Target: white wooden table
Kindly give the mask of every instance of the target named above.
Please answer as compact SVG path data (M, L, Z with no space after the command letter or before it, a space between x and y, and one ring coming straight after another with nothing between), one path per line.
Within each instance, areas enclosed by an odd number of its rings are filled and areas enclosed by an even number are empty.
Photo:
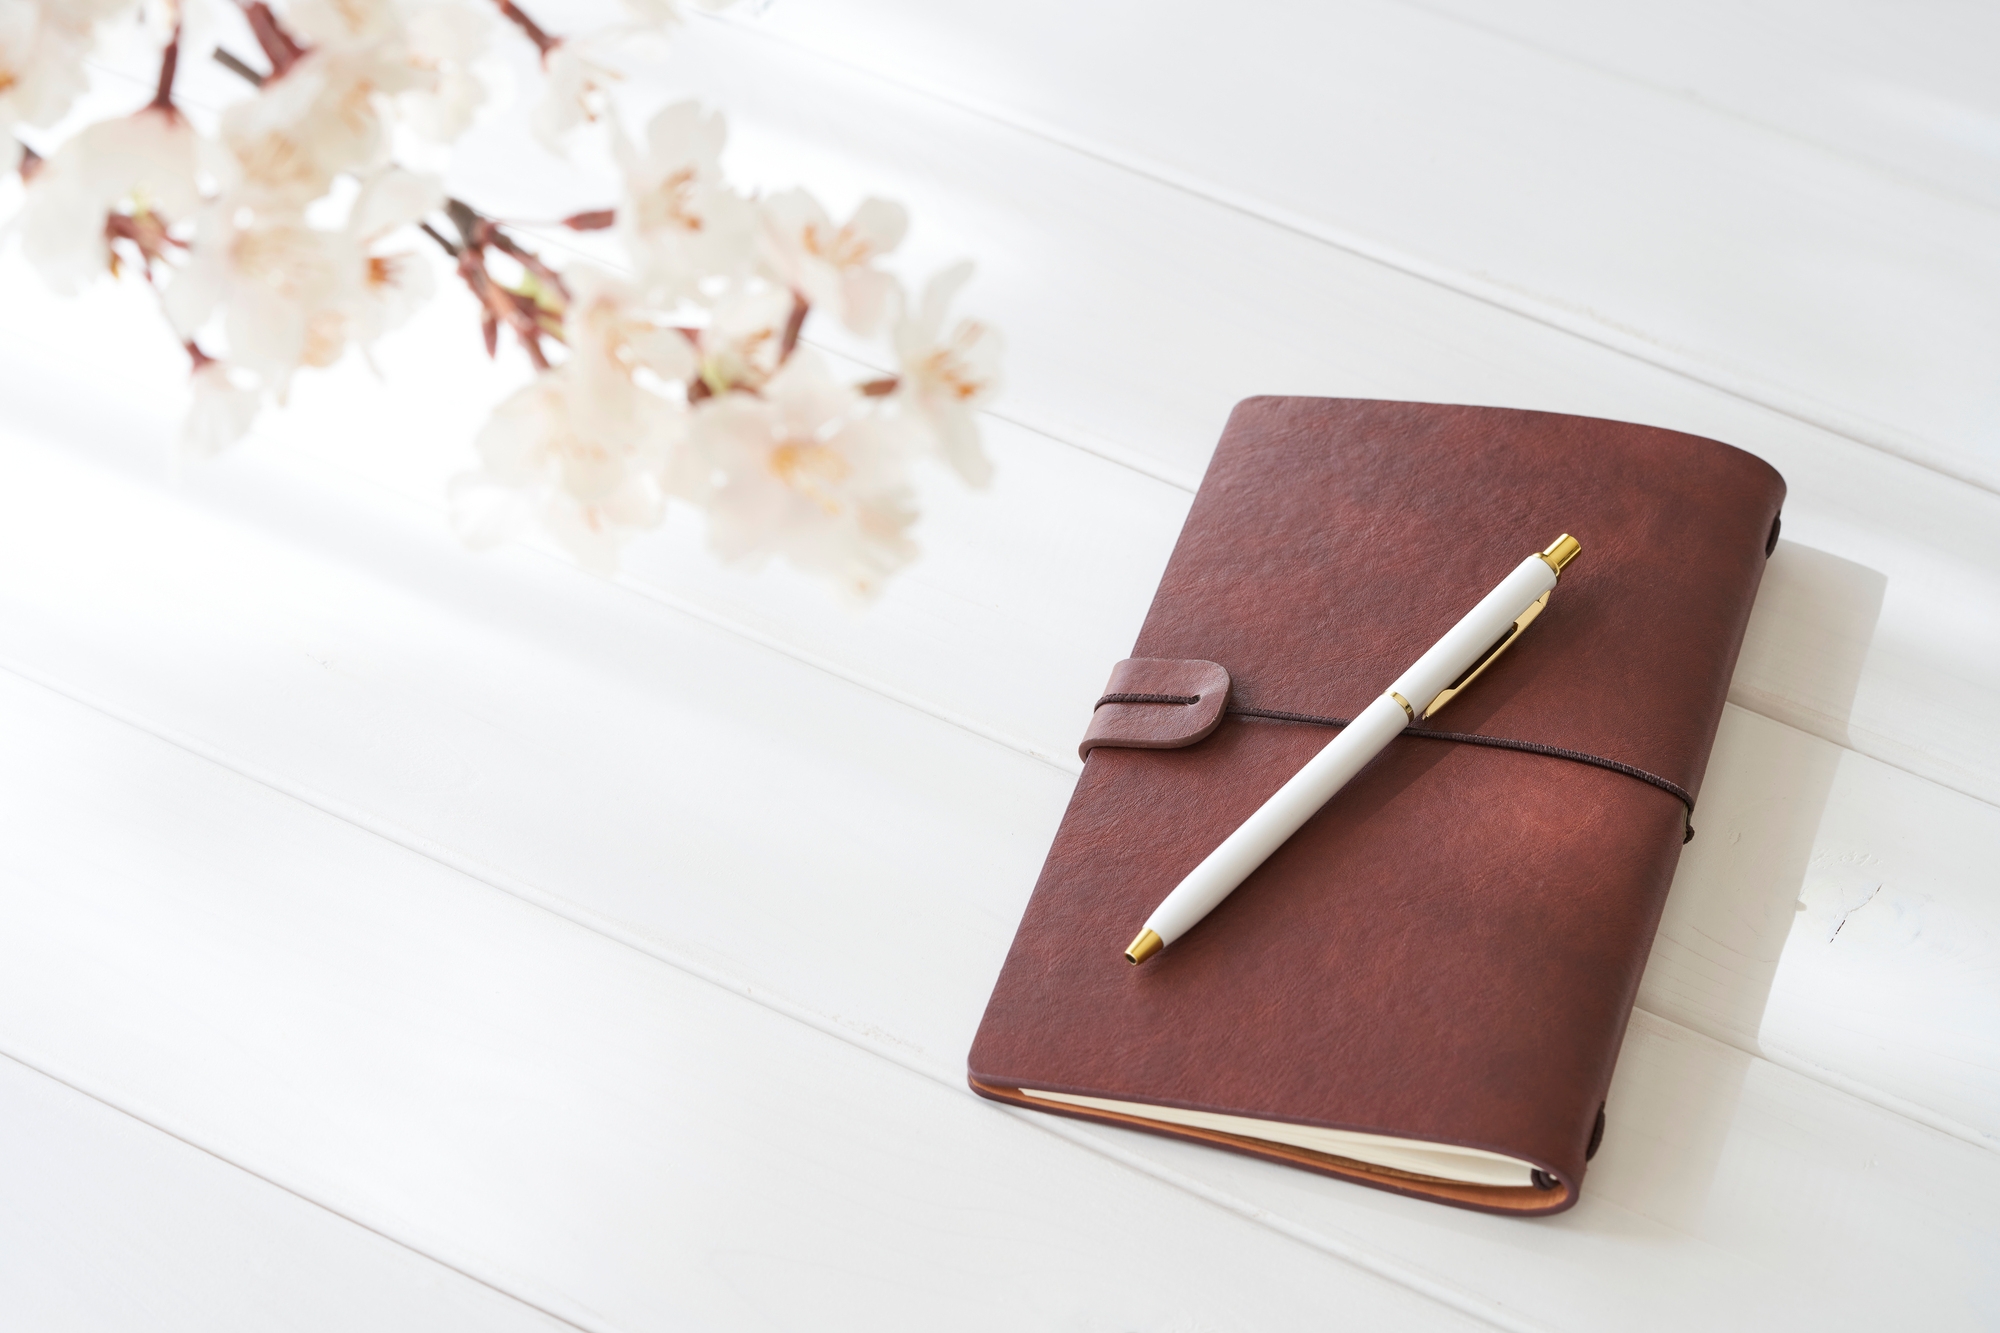
M1009 389L985 424L999 479L981 495L932 479L919 567L859 617L792 574L718 570L685 520L637 550L614 583L526 545L473 557L444 528L443 482L519 366L487 367L455 293L381 349L382 381L355 363L314 379L235 456L188 471L167 462L184 366L133 289L58 303L9 255L0 381L0 1323L11 1329L1131 1330L1992 1328L2000 1325L2000 93L2000 11L1969 5L1425 0L1183 7L933 0L782 0L761 13L695 22L661 79L727 109L740 179L812 186L840 208L875 190L912 205L911 272L976 255L971 303L1009 336ZM1771 459L1791 485L1784 523L1609 1103L1609 1129L1579 1208L1545 1222L1475 1216L1188 1146L997 1109L964 1089L963 1054L1076 772L1073 746L1109 665L1126 653L1223 417L1240 396L1281 392L1493 402L1631 419L1717 436ZM466 188L520 216L604 201L586 165L548 191L474 143Z

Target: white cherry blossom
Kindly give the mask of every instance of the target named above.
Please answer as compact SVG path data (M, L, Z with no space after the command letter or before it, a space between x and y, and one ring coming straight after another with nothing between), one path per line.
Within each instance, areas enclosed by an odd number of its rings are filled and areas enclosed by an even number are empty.
M395 98L397 110L419 135L447 142L465 130L486 91L473 68L489 43L494 20L486 7L463 0L297 0L284 11L287 23L321 53L331 56L350 80L350 96L357 85Z
M759 390L777 371L784 357L784 332L793 315L795 299L790 290L769 284L737 285L710 306L708 321L699 334L700 379L710 391L719 394L735 389Z
M214 315L220 315L231 361L254 374L282 402L292 375L300 365L329 366L346 349L347 302L354 273L344 236L309 226L301 215L285 212L254 214L247 209L232 209L226 202L208 207L199 220L190 262L164 293L168 314L182 338L193 338Z
M302 207L325 194L339 174L367 175L387 165L391 138L384 110L396 95L426 91L435 84L435 73L411 62L407 51L396 38L375 36L375 11L364 7L353 15L357 26L351 38L311 49L284 72L269 78L253 97L224 109L219 131L241 170L237 189L244 201L269 206Z
M238 382L237 376L224 362L204 359L192 374L193 400L183 425L180 441L182 453L191 458L207 458L219 453L246 434L258 410L260 397L255 390Z
M112 258L106 220L116 212L143 249L153 256L165 248L168 227L192 218L197 209L197 138L184 120L174 113L148 108L132 116L91 125L67 140L28 183L21 225L23 250L53 289L70 294L111 266Z
M696 351L685 333L662 322L627 282L600 271L582 268L567 275L571 296L565 322L565 338L572 356L568 366L584 400L579 410L587 420L589 412L601 409L618 418L628 411L630 396L648 391L636 381L642 370L664 383L684 384L697 373Z
M383 249L393 236L444 205L444 193L438 177L391 168L366 181L354 200L342 234L352 248L350 259L356 266L347 336L363 347L403 323L435 290L435 265L432 254L413 248L418 242L412 232L410 248Z
M806 571L826 576L847 593L864 599L878 592L887 578L914 558L917 549L907 533L916 516L913 493L892 431L852 387L834 380L816 354L801 348L758 394L728 393L704 400L692 412L689 439L701 468L684 472L693 482L682 492L708 510L710 546L726 559L758 564L776 555Z
M684 0L625 0L627 19L591 33L552 32L493 0L270 0L158 0L148 12L149 35L163 47L156 99L145 111L71 133L31 174L18 231L30 260L66 291L137 256L194 363L181 452L205 458L240 440L267 399L282 402L300 367L324 367L375 342L429 295L444 264L409 224L442 212L456 236L432 233L476 298L489 352L503 333L539 369L535 380L500 404L475 440L478 467L451 483L455 525L480 544L538 522L592 568L611 569L625 540L660 523L671 498L707 511L709 544L725 558L759 564L776 557L866 598L915 556L911 456L934 448L975 483L989 475L974 415L995 384L999 341L976 321L947 326L948 307L969 269L940 275L906 316L904 289L882 263L901 243L908 221L899 205L871 197L839 224L804 190L761 201L732 187L722 171L725 121L690 100L660 110L635 142L621 131L610 94L628 47L679 22ZM395 156L444 169L450 159L410 134L447 143L466 128L488 93L478 67L502 16L541 52L546 96L530 117L536 134L556 146L589 122L602 125L622 179L615 209L586 209L567 220L579 230L613 226L630 259L631 278L538 257L515 225L443 196L440 180L396 167ZM94 24L136 0L0 0L0 131L59 120L80 93ZM214 44L240 45L244 13L256 40L267 77L246 79L235 100L188 123L173 100L175 70ZM797 339L813 310L865 336L890 324L900 374L863 385L841 382Z
M609 89L622 79L611 59L607 43L583 38L571 38L558 43L543 55L544 95L529 117L532 131L549 151L561 154L570 133L583 125L597 122L607 117Z
M641 28L664 29L672 27L683 21L681 6L673 0L625 0L624 8L631 15L635 25ZM708 8L719 8L719 5L709 5Z
M893 276L873 266L876 260L897 248L907 228L907 213L898 203L878 198L864 199L847 223L836 226L821 204L804 190L790 190L762 202L766 258L776 275L800 293L814 306L838 317L859 335L876 331L899 289Z
M488 545L514 535L523 521L534 516L587 567L607 572L615 566L620 545L632 535L657 524L664 506L663 476L684 430L685 410L644 389L620 398L616 408L584 390L575 362L545 372L500 405L474 443L483 467L453 481L454 522L471 545Z
M690 101L666 107L648 123L643 150L620 135L613 141L623 173L624 195L617 208L617 231L637 264L648 294L664 302L696 294L702 278L725 278L744 270L752 256L756 237L755 207L727 185L720 168L720 154L727 134L724 118Z
M197 227L190 261L165 292L168 313L181 337L192 338L215 314L221 317L232 363L255 374L263 386L282 400L297 367L333 365L353 341L366 343L397 324L432 287L432 267L413 255L378 252L373 248L392 232L441 203L441 188L435 179L392 170L371 179L358 194L345 229L331 230L311 226L300 213L281 210L260 211L225 198L205 208Z
M991 478L991 465L981 448L975 412L996 391L1001 350L999 335L986 324L963 318L947 332L945 327L951 302L972 274L972 264L962 263L937 274L927 285L916 309L899 320L893 339L902 371L895 399L905 416L926 426L943 458L969 483L982 486Z
M396 101L401 118L418 134L439 142L451 142L466 130L490 93L477 68L488 50L494 23L485 7L448 0L434 0L430 3L406 4L406 61L431 76L427 84L402 93Z
M17 125L48 126L59 121L89 84L84 63L90 51L95 24L132 9L135 0L0 0L0 140L5 167L11 168L19 160L20 146L14 135Z

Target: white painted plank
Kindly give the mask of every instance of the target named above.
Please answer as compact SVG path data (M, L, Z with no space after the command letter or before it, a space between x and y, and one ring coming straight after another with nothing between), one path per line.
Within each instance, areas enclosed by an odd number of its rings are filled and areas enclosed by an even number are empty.
M1580 3L1576 0L1509 0L1503 4L1416 0L1419 6L1738 115L1945 192L2000 205L2000 100L1991 77L1991 54L2000 47L2000 11L1969 0L1843 0L1835 5L1801 0L1757 0L1753 3L1690 0L1671 6Z
M1875 1100L1993 1149L2000 1149L2000 970L1993 967L2000 934L1993 855L2000 846L2000 810L1753 714L1733 708L1718 737L1695 841L1685 849L1638 1000L1650 1011L1819 1077L1866 1084Z
M348 1333L355 1329L431 1333L561 1329L569 1326L8 1059L0 1058L0 1324L10 1329L118 1333L141 1329L163 1333L265 1333L273 1328L309 1333Z
M1459 1327L1452 1311L1324 1257L1341 1253L1509 1328L1664 1327L1768 1328L1778 1314L1821 1328L1866 1328L1900 1316L1933 1328L1974 1327L1991 1302L2000 1158L1643 1016L1620 1070L1607 1146L1584 1207L1551 1225L1476 1215L1116 1134L1067 1133L1099 1154L1070 1150L1034 1117L1002 1110L826 1033L553 916L17 678L0 676L0 710L15 760L0 776L9 823L0 882L11 929L0 941L0 1049L486 1281L589 1327L788 1327L809 1307L816 1327L1150 1326L1318 1327L1331 1307L1364 1326ZM978 950L918 915L878 914L876 929L973 968ZM767 934L774 950L804 933L780 919ZM1163 1186L1180 1179L1221 1209Z
M1060 1141L1037 1126L541 910L12 676L0 678L0 708L9 742L0 884L10 928L0 940L0 1050L585 1328L864 1329L1182 1326L1315 1328L1330 1301L1364 1324L1446 1330L1477 1326L1463 1314Z
M2000 1314L2000 1280L1992 1271L1992 1153L1937 1134L1908 1135L1909 1122L1892 1112L1848 1099L1828 1100L1824 1086L1639 1011L1633 1018L1607 1104L1608 1133L1577 1208L1543 1225L1521 1224L1490 1233L1481 1221L1460 1227L1413 1202L1381 1196L1341 1201L1281 1168L1149 1139L1143 1147L1169 1167L1336 1242L1364 1242L1408 1254L1553 1329L1989 1328ZM1862 1201L1923 1217L1924 1238L1849 1222L1846 1211Z
M759 22L768 29L1206 195L1324 237L1640 356L2000 488L1994 390L1978 368L2000 352L1989 311L2000 297L2000 254L1988 208L1919 187L1721 112L1389 0L1303 7L1274 3L1235 6L1226 17L1205 6L948 5L904 0L773 6Z

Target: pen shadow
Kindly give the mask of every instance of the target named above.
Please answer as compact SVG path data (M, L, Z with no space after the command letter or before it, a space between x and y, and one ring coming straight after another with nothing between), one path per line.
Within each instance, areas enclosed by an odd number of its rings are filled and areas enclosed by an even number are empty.
M1691 1225L1705 1207L1736 1119L1743 1080L1752 1066L1770 995L1794 922L1843 751L1828 733L1843 737L1888 584L1875 570L1796 543L1780 542L1763 581L1730 695L1739 705L1725 710L1693 817L1698 834L1682 853L1638 995L1638 1007L1736 1049L1700 1060L1705 1076L1664 1080L1627 1070L1642 1024L1635 1020L1607 1111L1607 1145L1619 1142L1623 1124L1635 1130L1615 1157L1626 1204L1671 1225ZM1787 699L1808 698L1820 725L1802 731L1794 720L1757 708L1738 687L1746 674ZM1642 1104L1620 1106L1617 1093L1634 1082L1648 1084Z

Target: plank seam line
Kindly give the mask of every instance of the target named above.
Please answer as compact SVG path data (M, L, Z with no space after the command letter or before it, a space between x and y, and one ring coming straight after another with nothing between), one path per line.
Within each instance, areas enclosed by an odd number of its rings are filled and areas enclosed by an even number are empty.
M994 1109L1032 1127L1178 1189L1300 1243L1375 1272L1366 1253L1353 1243L1295 1222L1271 1210L1239 1198L1102 1136L1082 1123L1061 1117L1039 1114L1020 1107L994 1103ZM1544 1333L1545 1327L1502 1308L1481 1305L1477 1309L1437 1294L1454 1290L1433 1279L1419 1277L1415 1280L1437 1287L1438 1291L1417 1288L1421 1294L1509 1333ZM1380 1273L1407 1287L1414 1285L1409 1278Z
M1775 1045L1759 1042L1753 1054L1797 1075L1820 1083L1888 1112L1913 1121L1987 1151L2000 1152L2000 1139L1931 1109L1860 1081ZM1734 1042L1690 1026L1691 1030L1738 1049Z
M1858 155L1724 104L1707 99L1690 88L1682 88L1573 54L1540 40L1479 21L1471 17L1418 0L1390 0L1396 5L1563 65L1641 90L1665 100L1750 127L1898 186L1959 207L1969 207L1985 213L2000 213L1992 202L1901 171L1869 157Z
M2000 495L2000 478L1958 463L1907 432L1868 419L1748 373L1736 372L1495 281L1480 278L1446 264L1426 260L1365 236L1262 201L1250 195L981 99L871 67L801 39L767 29L754 19L697 11L705 18L880 83L953 108L1165 187L1301 236L1564 333L1972 487Z
M193 738L150 724L121 709L2 660L0 670L271 791L532 907L550 914L733 995L743 998L968 1098L975 1097L952 1073L891 1043L874 1038L774 990L743 981L713 965L385 819L230 757ZM1262 1207L1205 1185L1188 1192L1306 1247L1408 1289L1418 1295L1510 1333L1542 1333L1481 1300L1379 1254L1287 1222ZM1179 1172L1094 1140L1073 1141L1177 1190L1189 1190ZM222 1160L227 1160L191 1138L124 1109L80 1082L0 1049L12 1059ZM430 1259L427 1251L326 1205L318 1205ZM297 1191L247 1168L238 1167L293 1194Z
M867 674L641 579L623 569L604 580L624 593L662 607L853 686L930 717L1075 778L1082 773L1082 763L1045 751L1031 742L903 688ZM325 469L336 473L351 484L386 498L388 503L434 517L442 511L363 472L353 470L335 459L306 455L285 460L282 467L293 470ZM531 539L513 543L519 550L553 563L569 572L578 568L572 558ZM0 667L67 695L69 689L10 659L0 661ZM145 723L126 717L114 707L73 693L72 697L149 730ZM327 558L323 551L314 550L315 557Z
M0 669L189 754L477 882L854 1047L959 1094L973 1096L949 1070L886 1041L882 1041L772 989L755 985L606 917L363 810L236 761L198 741L148 724L131 714L2 661ZM1169 1186L1189 1193L1332 1258L1347 1263L1488 1324L1520 1333L1539 1333L1535 1325L1359 1245L1312 1230L1252 1202L1194 1180L1171 1168L1096 1136L1086 1127L1003 1107L994 1107ZM1838 1086L1816 1076L1820 1068L1803 1061L1779 1061L1635 1004L1654 1021L1813 1082L1926 1128L1993 1150L2000 1146L1911 1115L1875 1096L1864 1095L1866 1085Z
M428 1264L433 1264L559 1324L591 1333L617 1333L611 1326L564 1317L464 1268L408 1244L391 1233L220 1154L186 1134L119 1104L73 1075L53 1069L11 1050L0 1049L0 1057L98 1104L123 1117L171 1139L236 1172L242 1173L311 1207L377 1237Z
M883 698L926 715L1043 764L1074 779L1082 774L1082 763L1069 764L1026 741L897 686L872 678L779 638L621 573L613 577L612 583L629 593L663 606ZM551 560L563 560L552 553L541 552Z
M1812 736L1847 752L1946 791L1952 792L1990 808L2000 808L2000 801L1943 777L1918 771L1901 761L1862 749L1850 742L1800 723L1793 718L1769 711L1766 706L1736 698L1732 680L1731 693L1724 699L1727 704L1807 736Z

